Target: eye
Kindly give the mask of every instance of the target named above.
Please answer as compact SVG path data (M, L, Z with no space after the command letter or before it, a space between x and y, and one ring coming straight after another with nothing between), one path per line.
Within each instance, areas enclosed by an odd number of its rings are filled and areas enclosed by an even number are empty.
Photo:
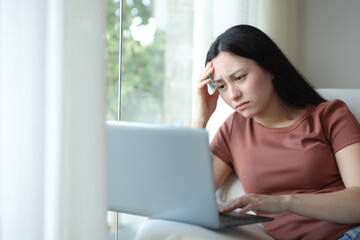
M245 77L245 75L243 75L236 77L236 79L234 80L238 81L242 81Z
M225 87L225 85L223 84L221 85L220 85L217 87L219 90L223 90Z

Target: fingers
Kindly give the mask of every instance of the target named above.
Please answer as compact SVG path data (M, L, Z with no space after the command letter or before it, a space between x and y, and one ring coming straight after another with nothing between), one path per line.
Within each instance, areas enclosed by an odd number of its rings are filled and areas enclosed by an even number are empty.
M209 93L207 85L210 81L209 76L214 73L214 69L213 65L210 61L206 66L203 71L200 75L195 87L195 109L192 122L192 127L206 126L207 123L211 116L214 112L216 108L219 95L217 88L212 95Z
M200 89L204 87L209 83L210 83L210 79L206 79L201 81L200 82L198 86L199 89L200 87Z
M229 201L223 205L218 208L219 212L219 213L224 214L232 211L238 208L240 208L244 207L244 202L242 198L238 198Z
M224 214L232 211L236 209L241 208L242 209L238 212L241 213L245 213L250 211L254 211L264 213L268 213L273 211L275 203L272 196L253 194L248 194L238 198L237 198L226 203L223 206L219 207L219 213Z
M211 101L215 101L209 99L215 99L217 100L219 94L217 88L211 95L208 91L207 83L208 84L210 83L210 79L209 76L214 73L214 69L213 64L212 62L208 62L205 67L203 71L199 76L199 78L196 87L196 93L197 97L202 98L202 101L208 102L210 100Z
M248 211L253 211L258 212L255 208L254 210L254 205L250 203L249 204L242 208L239 212L240 214L250 212Z
M212 62L208 62L205 68L201 74L200 73L199 79L199 83L203 83L206 82L205 85L210 82L209 77L212 73L213 75L214 69L213 64Z

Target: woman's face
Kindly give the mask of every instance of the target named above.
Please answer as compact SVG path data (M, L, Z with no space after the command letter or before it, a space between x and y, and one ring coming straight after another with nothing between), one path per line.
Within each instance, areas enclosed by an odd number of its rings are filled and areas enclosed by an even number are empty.
M243 116L247 118L257 117L261 118L266 116L271 113L277 98L272 82L273 77L270 73L265 71L257 64L253 60L235 55L227 52L222 52L212 60L214 69L213 78L221 96L226 103Z

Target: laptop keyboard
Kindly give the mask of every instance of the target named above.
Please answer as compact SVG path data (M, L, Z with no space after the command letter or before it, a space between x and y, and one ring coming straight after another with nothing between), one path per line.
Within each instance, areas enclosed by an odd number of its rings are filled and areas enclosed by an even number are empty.
M220 223L222 227L230 227L256 223L273 220L272 218L268 218L266 217L248 214L229 213L227 214L218 216L220 217Z

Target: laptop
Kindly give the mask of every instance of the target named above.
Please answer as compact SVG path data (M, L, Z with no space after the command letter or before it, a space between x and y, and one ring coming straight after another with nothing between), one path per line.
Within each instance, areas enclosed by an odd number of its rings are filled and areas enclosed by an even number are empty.
M183 222L197 225L213 229L219 229L233 227L241 225L257 223L274 220L271 217L232 213L224 215L219 215L217 208L211 156L209 145L208 132L204 129L197 129L151 124L111 121L107 121L108 147L108 210L144 216L152 218Z

